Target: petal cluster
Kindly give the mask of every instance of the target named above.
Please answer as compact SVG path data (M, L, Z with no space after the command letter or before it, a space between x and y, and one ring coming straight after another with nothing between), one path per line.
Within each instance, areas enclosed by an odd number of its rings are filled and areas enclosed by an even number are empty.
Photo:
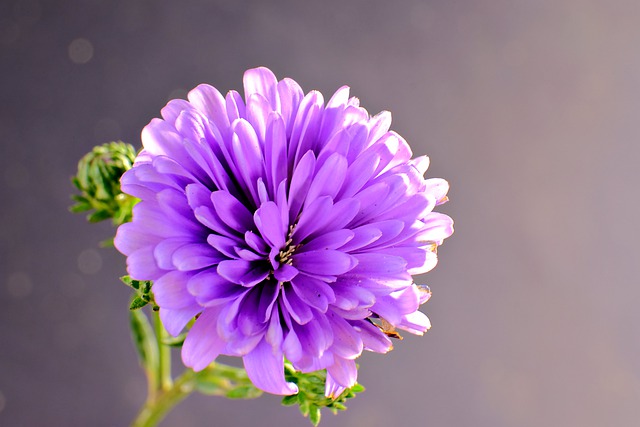
M133 221L119 227L114 245L127 257L127 268L133 279L154 281L153 290L163 324L175 336L196 316L182 348L183 363L197 371L203 369L221 354L241 357L249 377L257 387L274 394L296 394L296 385L284 381L284 357L303 372L327 369L326 395L333 396L356 383L356 359L364 349L385 354L392 346L389 337L396 328L420 335L430 327L427 317L417 309L429 296L413 283L412 276L430 271L437 262L436 249L454 230L450 217L432 210L447 200L448 183L441 179L424 179L429 158L413 156L405 140L390 129L391 116L387 111L371 117L349 93L348 87L341 87L326 104L317 90L305 94L296 82L287 78L279 81L266 67L248 70L244 76L244 98L234 90L224 96L210 85L200 85L190 92L187 100L171 100L162 111L162 119L153 119L142 131L143 148L133 167L121 177L122 191L142 200L134 207Z

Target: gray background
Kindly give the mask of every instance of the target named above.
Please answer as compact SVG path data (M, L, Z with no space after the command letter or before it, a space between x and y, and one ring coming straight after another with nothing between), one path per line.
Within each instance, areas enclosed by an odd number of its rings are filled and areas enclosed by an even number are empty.
M360 380L368 389L338 418L326 413L323 426L636 426L640 419L640 363L638 262L638 170L640 122L640 3L636 1L363 1L213 1L1 0L0 17L0 426L123 426L129 422L144 399L145 383L128 336L127 311L129 292L116 278L124 272L124 258L112 250L99 249L96 243L113 233L108 223L95 227L68 213L70 182L77 160L94 145L119 138L138 145L141 129L171 97L181 97L198 83L207 82L222 90L240 89L243 70L265 64L280 77L294 77L306 91L319 88L327 97L344 83L372 114L384 109L394 112L394 128L410 142L416 154L431 155L430 176L445 177L451 184L450 203L442 208L456 220L456 234L440 249L441 264L425 278L435 295L424 308L435 326L424 338L408 337L388 356L366 355L360 359ZM204 426L307 425L294 408L281 408L274 396L246 402L193 395L168 418L163 426Z

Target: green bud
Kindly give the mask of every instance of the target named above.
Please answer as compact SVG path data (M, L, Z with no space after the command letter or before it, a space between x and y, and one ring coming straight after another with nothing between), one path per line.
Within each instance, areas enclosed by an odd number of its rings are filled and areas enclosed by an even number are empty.
M76 203L70 207L70 212L83 212L92 211L86 218L91 222L98 222L111 218L114 225L119 225L131 220L133 207L139 200L121 192L120 185L120 179L123 173L132 167L136 156L136 151L132 145L120 141L107 143L96 147L79 161L77 175L72 178L72 182L81 194L71 196Z

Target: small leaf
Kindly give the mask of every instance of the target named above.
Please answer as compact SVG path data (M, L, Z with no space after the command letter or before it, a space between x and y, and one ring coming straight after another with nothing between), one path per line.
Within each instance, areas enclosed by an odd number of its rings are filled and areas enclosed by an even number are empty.
M133 289L137 289L137 284L138 282L132 279L131 278L129 275L125 275L125 276L120 277L120 279L124 284L133 288ZM134 286L134 282L136 283Z
M149 301L140 296L136 296L132 301L129 307L129 310L137 310L145 306L149 303Z

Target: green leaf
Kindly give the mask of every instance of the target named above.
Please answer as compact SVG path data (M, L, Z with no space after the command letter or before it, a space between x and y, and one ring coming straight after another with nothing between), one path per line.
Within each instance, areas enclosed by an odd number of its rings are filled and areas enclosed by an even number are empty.
M133 340L142 366L145 370L149 378L149 381L157 381L156 377L158 370L159 358L155 335L147 317L142 310L132 310L130 313L130 322Z
M131 303L129 307L129 310L137 310L147 305L150 301L146 300L139 296L135 296Z

